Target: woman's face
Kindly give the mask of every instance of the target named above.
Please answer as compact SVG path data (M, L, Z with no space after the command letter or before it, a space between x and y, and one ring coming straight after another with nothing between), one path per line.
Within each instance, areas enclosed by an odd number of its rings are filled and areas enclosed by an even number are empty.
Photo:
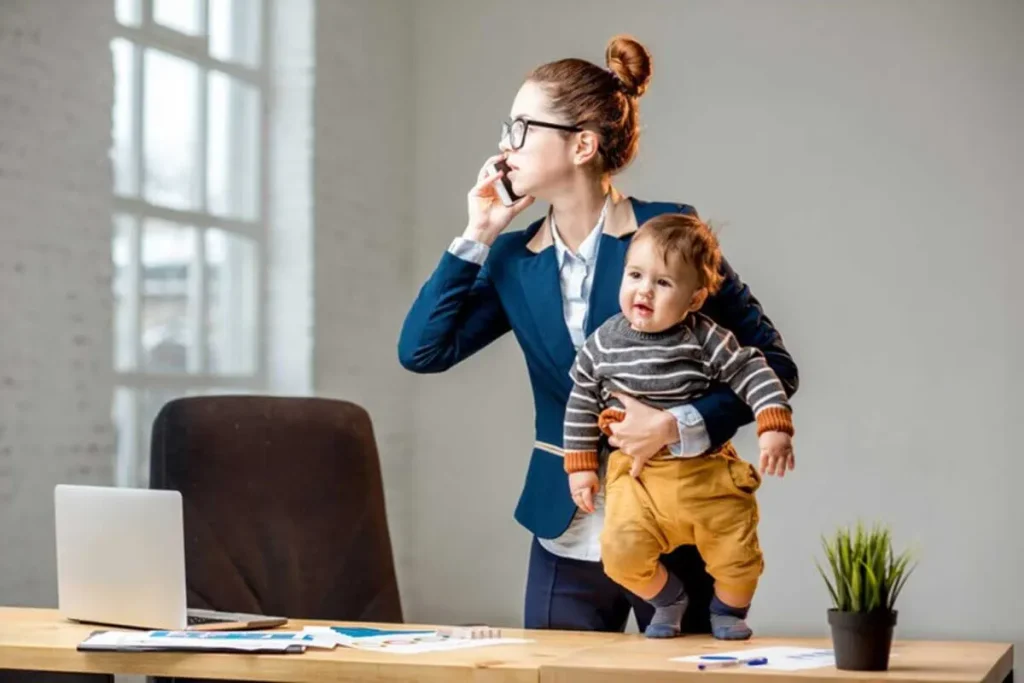
M529 124L526 129L524 143L520 149L513 150L508 139L503 139L500 144L501 150L507 153L507 162L511 170L508 176L516 193L549 200L553 189L566 183L579 169L573 160L577 134ZM520 89L511 108L509 121L522 117L528 120L567 125L575 123L566 120L551 111L549 99L539 84L528 81Z

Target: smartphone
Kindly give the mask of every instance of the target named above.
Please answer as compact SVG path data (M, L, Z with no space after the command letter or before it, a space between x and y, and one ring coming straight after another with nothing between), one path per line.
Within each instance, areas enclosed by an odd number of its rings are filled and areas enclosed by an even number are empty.
M503 171L507 174L501 177L499 182L495 185L495 187L504 206L510 206L523 197L514 192L511 182L507 176L510 169L504 159L500 159L491 167L496 171Z

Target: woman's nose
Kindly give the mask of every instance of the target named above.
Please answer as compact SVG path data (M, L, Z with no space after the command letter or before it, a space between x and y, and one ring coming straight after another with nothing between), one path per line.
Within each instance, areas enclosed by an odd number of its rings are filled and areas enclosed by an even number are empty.
M508 135L503 135L499 142L499 150L506 153L512 151Z

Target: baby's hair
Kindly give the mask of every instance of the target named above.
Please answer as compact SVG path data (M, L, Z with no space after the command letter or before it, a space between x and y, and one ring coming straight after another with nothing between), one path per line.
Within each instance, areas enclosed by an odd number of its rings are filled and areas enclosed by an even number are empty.
M652 240L668 266L670 256L677 256L685 263L694 268L697 274L699 286L707 289L710 295L717 292L722 282L722 276L720 272L721 254L718 240L710 226L695 215L676 213L659 215L645 222L634 235L631 246L641 240L648 239Z

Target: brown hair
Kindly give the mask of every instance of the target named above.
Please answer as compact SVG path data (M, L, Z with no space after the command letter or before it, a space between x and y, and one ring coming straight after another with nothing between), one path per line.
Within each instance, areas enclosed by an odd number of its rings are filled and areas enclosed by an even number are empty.
M622 35L611 38L606 49L607 70L585 60L570 58L544 64L533 70L527 80L541 85L551 99L553 111L566 118L569 123L594 130L599 136L600 169L604 172L615 173L626 167L636 155L639 135L638 98L644 94L651 78L652 66L650 53L637 41L629 36Z
M710 226L695 215L670 213L659 215L645 222L634 235L631 246L641 239L649 239L653 241L667 265L670 256L677 256L696 270L699 286L707 289L709 294L717 292L722 282L721 267L721 254L718 240Z

